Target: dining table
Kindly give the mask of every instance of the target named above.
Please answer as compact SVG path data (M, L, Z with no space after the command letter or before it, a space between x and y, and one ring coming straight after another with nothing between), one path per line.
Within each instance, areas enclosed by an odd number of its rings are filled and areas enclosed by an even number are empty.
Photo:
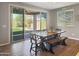
M42 38L41 39L43 46L45 46L45 48L47 48L48 47L49 48L48 51L50 51L51 53L56 54L54 53L53 48L53 47L61 44L66 46L67 45L65 41L66 41L67 37L65 37L62 39L61 40L59 38L58 39L56 35L61 34L61 33L64 33L64 31L63 32L48 32L47 35L40 35ZM44 43L47 43L48 45L46 46L44 45ZM49 47L48 47L49 46ZM45 50L46 50L46 49Z

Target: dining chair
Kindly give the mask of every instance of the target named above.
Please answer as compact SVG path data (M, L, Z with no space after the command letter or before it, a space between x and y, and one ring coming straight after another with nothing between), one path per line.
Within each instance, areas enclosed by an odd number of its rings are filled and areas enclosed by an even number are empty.
M37 54L40 50L41 50L40 45L41 40L39 35L33 34L31 34L30 37L30 44L31 42L30 52L31 54L31 51L34 51L36 56Z

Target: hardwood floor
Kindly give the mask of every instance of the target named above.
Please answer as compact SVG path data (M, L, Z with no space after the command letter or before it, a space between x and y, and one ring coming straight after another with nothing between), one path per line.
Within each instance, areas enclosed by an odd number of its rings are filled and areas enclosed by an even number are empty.
M46 51L42 52L40 52L39 51L38 56L73 56L77 55L77 54L79 51L79 40L69 39L66 40L67 46L59 45L53 48L53 52L54 50L55 54L53 54L49 52L44 52ZM33 53L30 54L29 50L30 46L30 44L29 40L25 40L27 41L24 41L16 43L13 44L0 47L0 55L3 56L7 55L8 56L32 56L35 54Z

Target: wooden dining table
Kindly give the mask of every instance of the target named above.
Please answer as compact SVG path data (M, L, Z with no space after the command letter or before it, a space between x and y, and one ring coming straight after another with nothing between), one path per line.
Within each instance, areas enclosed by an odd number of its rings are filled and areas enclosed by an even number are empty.
M66 41L67 37L64 37L64 38L60 40L61 39L54 39L54 37L50 38L44 41L45 42L49 44L50 45L49 50L51 53L56 54L54 53L52 48L57 45L60 45L61 44L66 46L65 39ZM48 35L42 37L46 37L49 38L47 37L52 36L59 33L56 32L48 32Z

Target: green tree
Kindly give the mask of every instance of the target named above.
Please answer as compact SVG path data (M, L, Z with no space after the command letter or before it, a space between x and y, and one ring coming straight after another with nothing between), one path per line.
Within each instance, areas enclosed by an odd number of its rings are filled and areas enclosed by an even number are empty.
M19 15L17 15L15 19L16 19L17 25L17 27L22 27L22 17Z
M32 20L31 19L27 19L26 21L25 19L25 27L30 28L32 24Z

